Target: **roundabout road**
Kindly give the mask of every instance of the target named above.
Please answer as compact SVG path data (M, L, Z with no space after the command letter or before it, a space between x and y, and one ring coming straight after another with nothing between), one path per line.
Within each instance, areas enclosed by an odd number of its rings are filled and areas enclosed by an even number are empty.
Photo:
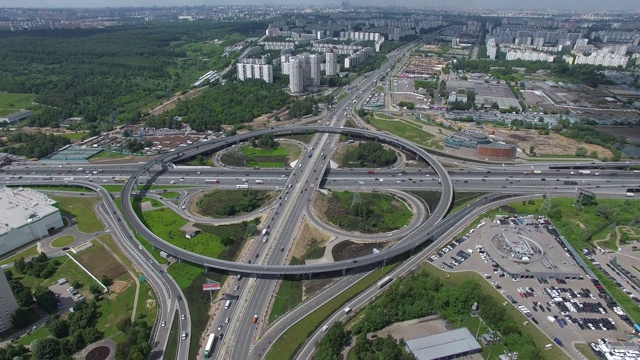
M210 268L214 268L233 272L268 275L279 274L304 274L337 271L344 271L348 269L369 264L384 262L398 255L411 250L433 237L430 229L443 218L450 206L453 198L453 185L445 168L432 156L428 152L416 145L405 140L385 133L351 128L343 128L319 126L298 126L292 127L260 130L206 143L197 143L186 147L180 151L162 155L140 167L128 180L122 189L121 196L124 215L129 221L135 231L146 239L154 246L179 259L189 261ZM268 134L281 135L305 133L307 132L319 132L351 135L393 145L397 148L410 151L431 165L438 175L442 183L442 194L438 204L427 221L405 237L400 243L390 249L377 254L368 255L359 258L323 264L305 265L261 265L231 262L207 257L190 252L175 246L158 237L145 227L135 214L131 201L131 193L136 185L140 176L147 174L153 166L160 165L166 170L169 163L184 160L204 152L217 151L235 144ZM155 174L151 174L151 180L165 172L161 171Z

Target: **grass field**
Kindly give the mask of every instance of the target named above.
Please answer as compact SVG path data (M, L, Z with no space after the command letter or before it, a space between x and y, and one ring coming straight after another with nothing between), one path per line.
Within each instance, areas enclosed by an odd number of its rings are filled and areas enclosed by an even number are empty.
M310 133L308 134L299 134L286 136L286 138L292 139L295 140L308 144L310 143L315 133Z
M186 262L178 263L176 262L169 266L168 272L174 279L178 285L182 288L186 288L205 271L202 267Z
M367 233L391 231L399 229L407 225L412 217L412 213L405 203L389 195L381 193L361 193L361 203L366 208L365 215L355 215L351 207L354 193L346 191L340 192L333 192L328 200L329 204L325 216L335 225L345 230L367 232Z
M74 133L69 133L55 134L73 141L74 140L80 140L84 137L87 136L87 133L83 132L78 132Z
M433 135L417 127L402 121L385 120L378 118L370 118L369 122L378 129L385 131L410 141L416 144L431 148L439 149L443 149L443 143Z
M168 199L175 199L179 197L180 195L180 193L178 192L165 192L161 194L162 197Z
M28 94L10 93L0 92L0 115L6 115L20 110L21 109L33 109L34 106L32 104L36 96L37 95L32 94Z
M154 258L159 264L166 264L167 260L160 256L159 250L153 248L153 245L148 241L138 234L134 235L138 241ZM118 197L113 200L121 213L122 213L122 208L121 199ZM134 210L140 219L141 215L139 209L134 208ZM128 221L125 219L129 227Z
M221 157L221 161L226 164L233 166L245 166L245 160L247 167L274 168L281 168L294 159L299 157L301 153L300 147L294 144L288 143L277 143L280 145L275 148L269 149L255 148L249 145L241 146L242 157L238 156L235 152L226 152Z
M266 360L274 360L289 359L297 349L305 340L309 334L319 327L326 318L341 307L352 298L367 288L375 283L386 274L397 266L397 264L393 264L387 266L382 269L378 269L367 275L360 281L347 289L322 306L299 321L285 332L273 345L265 357Z
M184 233L180 228L187 224L187 221L169 208L163 208L142 213L141 221L155 234L164 240L183 249L202 255L210 257L218 257L223 248L219 238L210 233L202 232L192 239L186 239Z
M75 237L70 235L66 235L57 238L52 241L51 245L54 247L61 248L66 246L72 243L75 239Z
M104 225L97 217L94 211L94 207L101 199L97 197L68 197L52 196L52 199L58 202L61 211L73 217L77 223L78 230L87 233L95 232L104 229Z
M39 253L37 250L37 246L33 246L29 247L15 254L1 260L0 261L0 265L3 265L13 263L14 261L19 259L23 257L26 259L33 256L37 256Z
M121 191L124 186L122 185L102 185L103 188L109 192L113 193L117 193L121 192Z
M131 284L122 292L116 296L109 294L98 302L100 315L96 324L96 328L104 332L105 337L108 337L118 332L117 324L124 319L130 319L135 297L135 286L132 279L128 276L129 280Z
M576 342L575 347L587 360L599 360L599 359L593 352L588 344L584 343L577 343Z
M121 153L108 150L104 150L89 158L90 161L94 160L113 159L118 159L127 157L128 155L123 154Z

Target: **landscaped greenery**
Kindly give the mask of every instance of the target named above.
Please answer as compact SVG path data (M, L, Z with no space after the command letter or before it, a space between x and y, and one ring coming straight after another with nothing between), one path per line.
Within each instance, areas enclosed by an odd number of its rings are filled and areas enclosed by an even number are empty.
M265 205L272 197L271 191L257 190L221 190L217 189L206 194L197 201L198 212L206 216L213 217L227 217L236 216L253 211Z
M341 192L333 192L329 197L323 196L328 205L326 209L325 215L329 221L338 227L350 231L356 231L368 233L385 232L399 229L408 224L412 216L412 213L405 203L394 197L383 193L360 193L360 201L352 206L353 198L355 194L352 192L345 191Z
M175 199L179 197L180 195L180 193L178 192L165 192L161 194L162 197L168 199Z
M70 235L65 235L67 236L62 236L57 238L52 241L51 246L59 248L64 247L72 243L75 239L75 237Z
M53 196L52 199L58 202L59 207L62 213L73 217L76 221L78 230L87 233L95 232L104 229L104 225L97 217L93 209L100 199L99 197L69 197Z
M375 142L360 142L357 146L353 146L348 149L343 156L341 162L341 167L372 167L370 168L385 167L394 164L398 158L394 150L385 148L382 144Z
M31 109L35 106L32 104L35 98L35 94L30 94L8 93L2 92L0 95L0 115L6 115L20 110L21 109Z
M369 117L367 121L378 129L385 131L420 145L427 147L438 149L442 149L443 147L442 142L429 133L424 131L418 127L399 120L391 121L374 118Z
M220 159L225 165L240 167L245 166L249 167L270 168L282 168L288 165L289 162L299 157L301 153L299 146L289 143L281 143L275 142L273 147L260 147L256 142L256 146L251 145L242 146L240 155L234 151L228 151L223 154Z
M105 159L117 159L126 157L129 155L118 152L105 149L104 150L90 157L90 161Z
M140 213L137 208L136 210L142 222L155 234L173 245L192 252L210 257L229 259L233 259L237 251L245 239L255 234L257 226L254 221L235 224L216 226L210 226L199 224L193 225L202 231L191 239L186 239L184 230L179 230L188 222L169 208L164 208Z
M35 189L39 191L56 191L79 192L83 192L87 193L94 191L79 185L63 185L57 186L37 185L30 185L26 187Z

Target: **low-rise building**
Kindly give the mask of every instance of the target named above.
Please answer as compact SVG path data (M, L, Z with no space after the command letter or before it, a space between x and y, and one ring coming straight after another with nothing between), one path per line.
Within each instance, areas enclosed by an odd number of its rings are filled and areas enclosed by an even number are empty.
M1 116L0 117L0 124L3 123L11 125L20 121L31 117L32 115L32 111L30 110L20 110L13 113L7 115Z

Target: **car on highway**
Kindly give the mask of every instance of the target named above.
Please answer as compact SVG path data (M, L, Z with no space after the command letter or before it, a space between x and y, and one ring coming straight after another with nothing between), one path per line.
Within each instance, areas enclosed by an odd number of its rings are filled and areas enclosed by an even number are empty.
M162 321L161 325L162 327L166 326L166 321Z
M219 324L219 326L217 328L218 331L222 330L223 326L223 324Z
M143 249L142 245L139 245L138 247L141 251Z
M152 259L150 260L149 261L150 264L154 264L154 262Z
M230 322L230 318L228 316L225 320L225 323L229 323Z
M327 326L329 325L325 325L324 327L323 325L322 331L325 332L327 331L329 327Z
M238 291L239 289L239 285L236 285L234 288L235 291Z

